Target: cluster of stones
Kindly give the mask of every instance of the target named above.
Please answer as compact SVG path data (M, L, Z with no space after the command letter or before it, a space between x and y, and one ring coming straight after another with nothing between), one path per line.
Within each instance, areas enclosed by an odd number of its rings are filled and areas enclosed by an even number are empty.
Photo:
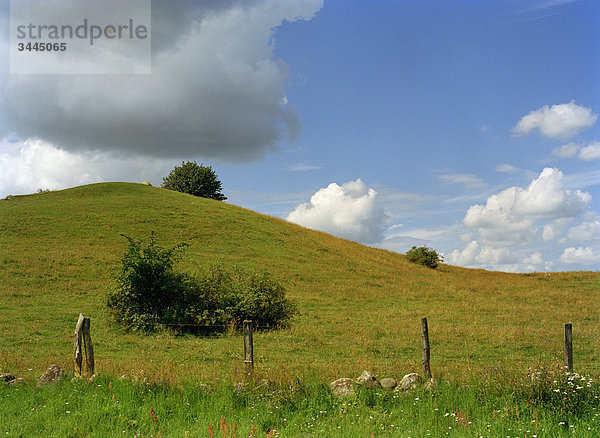
M423 383L423 379L418 373L411 373L407 374L398 382L392 378L383 378L380 382L371 372L365 371L357 379L341 378L329 384L334 395L338 397L347 397L355 394L356 387L361 386L372 389L382 388L383 389L397 392L401 392L413 390ZM428 389L433 391L435 383L433 379L429 379L424 385Z
M65 374L64 370L57 365L51 365L38 380L37 386L44 386L50 383L54 383L60 380ZM4 383L10 385L24 384L25 382L24 378L19 378L9 373L0 373L0 383Z

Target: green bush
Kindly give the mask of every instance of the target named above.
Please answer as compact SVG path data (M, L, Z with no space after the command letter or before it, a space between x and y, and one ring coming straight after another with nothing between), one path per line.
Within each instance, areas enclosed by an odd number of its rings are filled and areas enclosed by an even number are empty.
M198 282L198 299L191 307L190 311L193 315L195 320L203 324L214 324L219 325L240 324L246 319L251 319L259 327L277 327L286 326L297 311L295 305L285 297L285 288L273 278L268 271L256 272L247 272L237 268L230 272L224 270L218 266L212 266Z
M175 271L174 266L186 244L169 249L163 248L157 245L152 234L149 245L143 247L141 243L126 236L129 241L129 247L122 260L120 269L117 273L115 286L108 296L107 306L115 321L127 328L147 331L162 327L168 327L176 331L201 333L214 331L230 325L239 325L246 319L253 320L256 326L275 328L286 326L296 312L296 306L285 297L285 288L267 272L247 272L237 269L230 272L218 266L211 267L199 278Z
M407 257L410 262L420 264L428 267L434 269L438 268L438 263L443 262L443 257L434 250L426 246L419 247L413 246L410 250L405 253Z
M197 287L194 279L184 273L179 273L174 270L174 264L178 260L185 245L180 245L170 249L163 248L157 245L153 233L148 246L142 247L141 241L136 241L128 236L129 246L121 261L121 266L116 275L116 284L114 288L109 294L107 301L107 307L116 321L128 328L149 330L153 328L158 324L168 325L186 322L187 307L191 304Z

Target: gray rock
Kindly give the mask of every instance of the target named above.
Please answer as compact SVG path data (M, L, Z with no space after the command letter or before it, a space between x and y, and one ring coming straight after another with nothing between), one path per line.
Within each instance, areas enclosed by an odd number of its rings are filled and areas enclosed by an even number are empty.
M397 386L397 382L395 379L391 378L385 378L380 381L380 383L381 387L385 389L391 390L395 388Z
M36 386L44 386L50 383L55 383L59 380L64 376L64 370L60 366L56 365L51 365L46 371L40 378Z
M381 386L379 382L377 380L373 375L373 374L367 371L363 371L363 373L357 378L356 382L357 384L365 386L367 388L380 388Z
M345 397L350 396L355 394L355 389L356 383L354 380L347 378L341 378L331 383L330 384L330 388L333 394L337 397Z
M405 391L412 390L416 389L418 385L423 381L420 375L416 373L411 373L404 376L398 385L396 386L395 391L399 392L400 391Z

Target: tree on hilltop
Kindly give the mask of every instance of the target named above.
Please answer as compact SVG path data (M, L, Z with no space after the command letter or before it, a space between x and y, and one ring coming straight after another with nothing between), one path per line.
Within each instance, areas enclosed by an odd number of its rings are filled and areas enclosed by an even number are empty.
M182 166L176 166L163 180L162 187L167 189L189 194L196 196L222 201L227 199L221 192L222 188L222 184L218 177L211 166L199 165L195 162L182 162Z

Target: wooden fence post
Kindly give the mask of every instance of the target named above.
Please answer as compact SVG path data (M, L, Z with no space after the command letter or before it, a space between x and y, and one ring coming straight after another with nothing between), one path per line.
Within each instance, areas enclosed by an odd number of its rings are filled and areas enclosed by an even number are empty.
M432 377L430 367L430 353L429 340L428 329L427 318L422 318L421 321L422 350L422 363L424 375L425 379L429 379Z
M83 314L80 313L79 316L78 322L77 322L74 334L74 370L75 376L82 376L82 361L83 357L82 352L82 329L84 318Z
M252 320L244 320L243 324L244 336L245 372L250 376L253 372L254 366L253 351Z
M573 356L572 333L572 323L565 323L564 326L564 365L569 371L573 371Z
M76 376L82 376L83 349L85 349L86 367L88 375L91 377L95 374L94 353L91 339L90 322L90 318L85 318L83 314L80 313L76 326L74 336L74 372Z
M85 348L86 360L86 366L88 374L90 377L94 376L95 372L94 353L91 339L90 322L90 318L84 318L82 330L83 334L83 339Z

